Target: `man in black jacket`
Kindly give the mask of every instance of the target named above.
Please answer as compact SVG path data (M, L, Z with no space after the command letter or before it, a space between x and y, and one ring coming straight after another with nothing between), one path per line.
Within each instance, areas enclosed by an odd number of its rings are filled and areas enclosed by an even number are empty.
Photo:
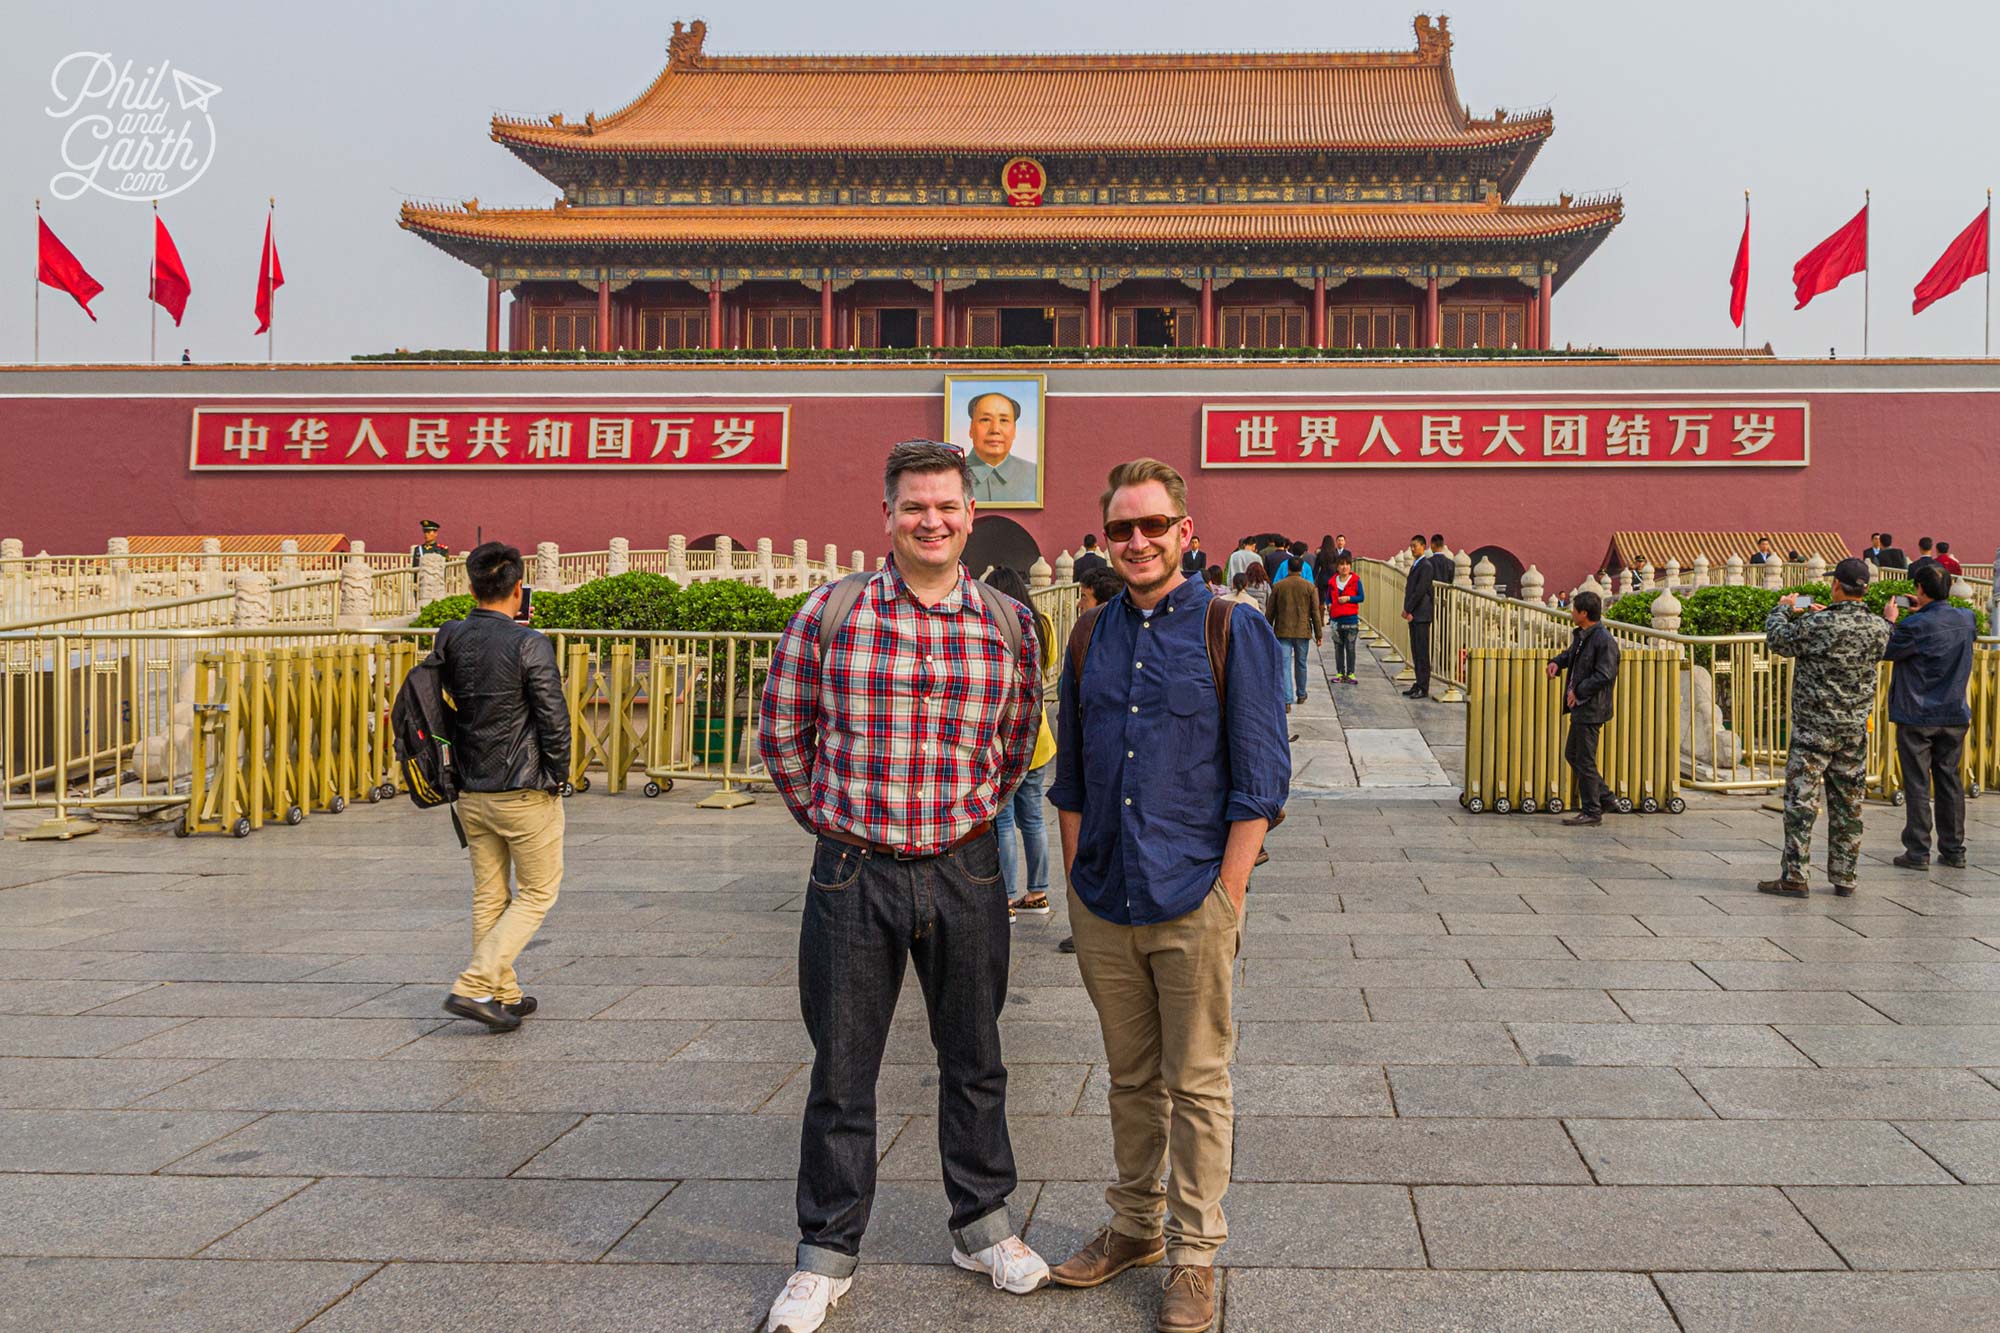
M1602 602L1600 595L1586 590L1577 594L1570 609L1575 626L1571 645L1547 665L1546 671L1551 680L1566 669L1570 678L1564 697L1564 711L1570 715L1570 729L1564 756L1575 772L1580 804L1579 814L1563 821L1568 826L1597 826L1612 794L1600 775L1596 759L1600 728L1613 714L1613 694L1619 667L1620 649L1608 630L1601 624Z
M1429 557L1427 545L1422 535L1413 535L1410 543L1411 565L1406 575L1403 617L1409 624L1410 657L1416 681L1404 694L1410 698L1428 698L1430 670L1430 641L1434 609L1434 586L1436 567Z
M1880 570L1907 570L1909 562L1905 552L1894 544L1893 535L1886 531L1880 534L1880 547L1875 562Z
M466 568L478 609L440 630L436 650L444 660L444 684L456 708L452 756L461 794L456 805L469 847L474 881L472 959L443 1004L444 1010L502 1032L516 1028L537 1003L522 993L513 965L556 900L563 869L564 812L558 792L567 778L570 760L570 724L555 653L545 636L515 622L522 600L523 561L518 549L491 541L470 552ZM509 899L510 863L516 885Z
M1081 550L1073 560L1072 580L1081 583L1087 573L1094 569L1108 568L1108 560L1099 548L1096 533L1084 535Z
M1965 866L1965 797L1960 770L1963 747L1971 718L1967 690L1977 630L1974 612L1949 605L1950 574L1935 560L1912 570L1914 610L1904 613L1893 599L1884 611L1894 628L1882 656L1896 663L1890 686L1889 719L1895 726L1906 812L1903 853L1892 860L1899 867L1918 871L1929 866L1935 797L1935 827L1940 864L1953 868Z

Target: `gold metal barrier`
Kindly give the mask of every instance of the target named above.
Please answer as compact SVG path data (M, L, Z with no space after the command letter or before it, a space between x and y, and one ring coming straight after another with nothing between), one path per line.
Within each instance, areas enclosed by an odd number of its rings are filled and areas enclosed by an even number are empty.
M1546 676L1549 654L1537 649L1480 649L1473 649L1467 657L1468 701L1464 789L1460 803L1473 812L1558 812L1576 805L1574 778L1564 758L1570 723L1561 706L1567 678ZM1680 813L1685 807L1680 794L1678 680L1682 665L1677 654L1660 650L1625 651L1614 691L1614 713L1599 735L1598 765L1621 810Z

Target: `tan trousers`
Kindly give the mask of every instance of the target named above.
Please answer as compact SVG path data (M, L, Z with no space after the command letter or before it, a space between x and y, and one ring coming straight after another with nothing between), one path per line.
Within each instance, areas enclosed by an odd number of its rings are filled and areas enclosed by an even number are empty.
M1233 1049L1232 970L1241 942L1241 922L1225 891L1216 885L1199 908L1171 922L1137 927L1111 924L1096 916L1070 891L1070 918L1081 975L1099 1018L1109 1065L1109 1103L1118 1181L1106 1193L1114 1230L1133 1239L1153 1239L1166 1230L1168 1264L1210 1265L1228 1233L1221 1203L1230 1179L1233 1142L1233 1100L1229 1067Z
M523 789L500 792L466 792L459 797L458 810L469 847L474 882L472 916L473 961L452 986L454 993L471 998L492 997L509 1004L519 1002L523 995L512 964L534 936L557 897L563 870L564 813L561 799L545 791ZM510 867L516 884L510 898Z

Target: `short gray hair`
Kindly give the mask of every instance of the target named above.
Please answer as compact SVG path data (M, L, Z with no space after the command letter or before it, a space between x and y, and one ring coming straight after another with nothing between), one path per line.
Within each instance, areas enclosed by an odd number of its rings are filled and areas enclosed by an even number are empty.
M901 476L908 474L954 473L958 476L965 497L969 502L973 497L973 477L965 454L957 447L933 441L905 441L895 445L888 455L884 474L885 502L892 504L896 501Z

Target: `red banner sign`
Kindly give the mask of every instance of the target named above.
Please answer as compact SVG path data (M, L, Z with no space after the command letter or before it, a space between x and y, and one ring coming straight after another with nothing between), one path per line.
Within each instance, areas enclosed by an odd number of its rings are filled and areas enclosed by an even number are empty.
M1799 402L1644 402L1622 403L1462 403L1418 405L1379 403L1208 405L1203 407L1201 463L1204 468L1360 468L1806 466L1810 452L1809 407Z
M481 408L410 406L303 406L201 407L194 410L190 466L193 471L476 470L784 470L788 459L789 407L781 406L627 404L586 406L509 405Z

